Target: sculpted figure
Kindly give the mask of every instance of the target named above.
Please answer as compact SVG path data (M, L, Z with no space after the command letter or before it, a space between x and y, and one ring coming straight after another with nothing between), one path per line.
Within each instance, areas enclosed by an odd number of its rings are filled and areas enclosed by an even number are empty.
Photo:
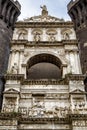
M55 37L52 33L50 36L49 34L49 41L54 42L55 41Z
M42 10L43 11L47 11L47 9L46 5L42 5L44 6L41 6Z
M36 42L40 41L40 35L37 31L34 37L34 39Z
M15 62L13 67L12 65L11 72L13 74L18 74L18 67L16 63Z

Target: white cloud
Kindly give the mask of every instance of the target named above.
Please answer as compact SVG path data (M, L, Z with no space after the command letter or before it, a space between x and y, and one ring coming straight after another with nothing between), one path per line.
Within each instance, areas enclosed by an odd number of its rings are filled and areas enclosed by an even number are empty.
M50 15L56 16L56 17L60 18L69 19L69 17L67 13L67 4L68 4L70 0L17 0L20 2L22 10L21 9L21 14L19 18L20 19L21 19L34 16L39 15L40 15L41 12L40 5L46 5L48 9Z

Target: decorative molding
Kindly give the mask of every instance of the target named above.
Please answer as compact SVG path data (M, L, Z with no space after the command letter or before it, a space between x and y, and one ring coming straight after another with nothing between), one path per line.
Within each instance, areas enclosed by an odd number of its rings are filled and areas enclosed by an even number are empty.
M37 123L41 124L39 123L44 124L44 123L47 124L47 121L50 122L54 121L52 122L57 123L64 124L62 123L66 124L64 123L69 123L69 121L70 123L69 118L24 118L22 116L21 120L19 120L20 125L21 124L24 123L22 124L32 123L33 124Z
M24 79L24 75L22 74L8 74L3 77L7 80L20 80L20 81Z
M20 92L14 89L9 89L9 90L2 92L5 94L18 94Z
M73 28L74 27L73 23L69 21L67 22L26 22L20 21L16 23L15 28L46 28L44 27L49 28Z
M80 80L84 81L85 77L85 75L81 74L67 74L66 77L68 80L73 80L82 81Z
M73 120L87 120L87 114L72 114L72 112L69 116L70 119Z
M21 80L21 84L24 85L68 85L69 84L67 79L55 80L29 80L25 79L27 80Z
M87 127L87 120L74 120L76 121L72 121L73 128L74 127L82 127L83 130L83 127Z
M13 119L15 120L10 119L8 120L0 120L0 126L12 126L13 124L13 126L17 125L17 120Z
M33 47L31 46L57 46L70 45L77 45L78 44L77 40L69 40L55 41L39 41L37 45L35 41L21 40L12 40L11 45L11 46L16 45L20 45L29 46Z

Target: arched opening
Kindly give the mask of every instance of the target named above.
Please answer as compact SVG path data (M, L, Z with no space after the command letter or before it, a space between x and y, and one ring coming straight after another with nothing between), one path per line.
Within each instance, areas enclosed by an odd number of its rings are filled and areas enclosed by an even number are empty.
M40 54L38 55L33 56L35 57L31 57L27 64L27 79L61 79L62 75L62 64L60 60L60 59L55 56L48 54Z

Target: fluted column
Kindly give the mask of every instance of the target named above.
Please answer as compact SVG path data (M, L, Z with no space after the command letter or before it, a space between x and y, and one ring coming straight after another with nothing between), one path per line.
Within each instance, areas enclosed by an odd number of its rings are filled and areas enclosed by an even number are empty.
M62 78L65 78L65 76L67 73L67 66L66 65L62 65L62 70L63 70L62 74Z
M75 72L76 68L75 63L74 55L73 51L70 51L70 70L72 74L75 74L76 70Z
M8 68L7 72L10 72L11 68L11 63L12 55L12 51L10 51L9 61L8 64Z
M68 49L66 52L66 58L68 62L67 71L67 73L70 73L71 72L70 67L71 67L70 62L70 57Z
M20 50L20 56L19 65L20 69L19 67L19 73L22 74L23 73L22 70L22 66L21 66L23 63L23 56L24 50Z

